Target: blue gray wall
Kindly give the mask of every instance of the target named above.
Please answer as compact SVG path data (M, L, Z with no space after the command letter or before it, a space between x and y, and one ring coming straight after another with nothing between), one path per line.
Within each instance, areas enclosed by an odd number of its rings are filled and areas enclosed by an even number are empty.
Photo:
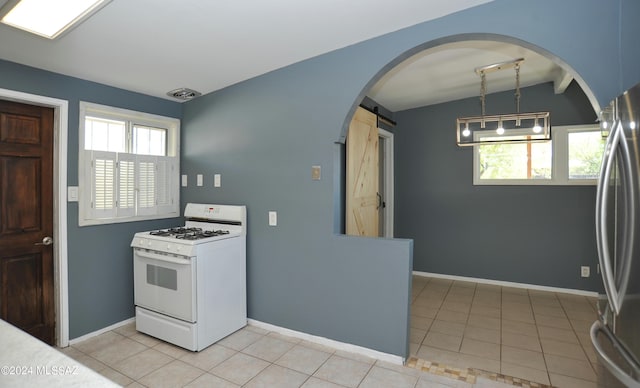
M640 27L634 20L640 13L640 2L633 0L497 0L491 3L335 51L261 76L181 105L0 61L0 87L65 99L70 101L69 185L77 184L77 135L78 99L176 117L183 115L183 171L193 179L197 173L207 174L206 188L189 187L182 191L183 201L209 201L247 204L249 211L248 262L249 316L254 319L402 356L407 355L410 275L412 267L412 242L404 240L366 239L336 235L340 190L340 147L334 143L343 140L352 112L378 77L412 53L442 43L463 38L484 37L508 40L541 50L576 71L580 82L593 91L593 100L603 105L623 90L640 81L640 47L635 43ZM173 224L175 220L77 228L77 206L69 205L69 283L72 338L133 316L131 254L128 245L133 232ZM279 211L279 227L267 227L267 211ZM322 181L311 181L311 165L322 165ZM222 188L211 188L211 174L222 173Z
M532 1L499 0L482 6L396 32L283 68L200 98L185 104L182 158L182 168L192 179L197 174L222 173L222 188L190 187L183 191L183 201L215 201L247 204L249 211L248 260L248 315L254 319L399 355L407 354L406 338L412 247L408 241L349 237L334 235L340 215L340 151L335 142L343 141L352 113L365 95L368 88L387 70L413 53L446 42L467 38L489 38L515 42L540 51L575 71L581 83L589 86L594 103L605 104L625 87L640 81L640 69L628 66L621 73L611 66L611 58L640 59L640 49L629 40L619 40L620 6L627 12L638 12L637 3L630 0L603 2L598 0ZM279 227L270 227L266 224L269 210L278 211ZM311 165L322 165L322 181L311 181ZM638 33L638 26L631 22L623 27L627 33ZM538 268L538 262L519 262L525 269ZM578 195L579 200L589 202L589 193ZM494 269L508 275L509 269Z
M411 245L404 241L365 239L335 235L340 194L339 155L333 142L343 140L351 114L378 77L410 54L437 44L462 38L479 37L513 41L541 51L577 72L579 80L590 87L593 100L604 105L626 86L640 81L640 71L630 67L624 72L609 71L611 58L619 58L621 52L637 59L640 53L637 46L621 41L622 51L618 47L619 5L638 7L631 2L571 1L495 1L495 2L326 54L261 76L187 103L184 110L183 170L190 175L222 173L224 186L219 189L188 188L182 192L185 201L206 200L243 203L249 207L248 265L249 293L249 316L254 319L399 355L406 355L403 332L407 322L408 271L411 267ZM517 280L513 274L539 267L538 261L520 262L505 268L496 268L506 277ZM311 181L311 165L323 167L323 179L318 182ZM267 212L277 210L280 226L267 226ZM586 203L592 200L590 193L580 193L575 196ZM573 196L558 187L558 195Z
M177 220L163 220L115 224L103 226L78 227L78 203L68 203L68 256L69 298L69 337L72 339L130 318L134 315L133 300L133 279L132 252L129 246L134 232L160 228L175 224ZM69 102L68 141L68 185L78 186L78 156L79 100L166 116L181 118L181 105L177 103L32 68L0 60L0 88L66 100Z
M455 143L455 118L479 115L480 107L478 97L394 113L399 125L395 129L396 153L396 236L414 239L414 270L427 272L577 289L599 291L602 281L596 272L597 256L595 240L595 186L473 186L473 147L458 147ZM521 108L523 112L550 111L552 126L583 124L593 124L597 116L583 92L574 81L562 95L555 95L551 83L523 89ZM487 115L515 111L513 91L487 95ZM593 272L590 278L580 278L580 265L590 265Z
M182 191L184 201L246 204L248 209L248 315L253 319L394 354L404 355L406 349L411 267L411 241L364 239L334 235L332 161L334 154L334 141L341 125L321 111L310 113L303 101L314 98L316 85L302 79L292 80L261 77L224 91L192 101L185 105L182 147L182 168L192 182L199 172L206 177L203 187L190 186ZM322 180L311 181L311 165L322 165ZM268 211L278 211L278 226L268 226ZM222 175L222 188L212 188L212 177L216 172Z

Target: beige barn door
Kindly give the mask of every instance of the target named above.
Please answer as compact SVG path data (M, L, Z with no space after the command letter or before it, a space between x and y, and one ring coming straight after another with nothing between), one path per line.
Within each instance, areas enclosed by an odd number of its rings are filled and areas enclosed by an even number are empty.
M353 235L376 237L380 236L379 219L379 199L378 195L379 183L379 139L376 115L364 109L359 107L356 112L350 124L347 136L346 147L346 234Z

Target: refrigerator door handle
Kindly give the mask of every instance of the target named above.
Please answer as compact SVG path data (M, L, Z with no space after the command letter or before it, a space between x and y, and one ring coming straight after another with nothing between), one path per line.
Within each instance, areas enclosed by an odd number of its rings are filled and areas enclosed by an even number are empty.
M625 221L623 233L620 267L617 272L619 276L619 283L616 288L617 296L618 309L621 309L625 298L630 276L631 263L633 258L633 243L635 236L635 217L625 217ZM625 213L628 215L636 215L636 199L634 191L635 184L634 180L635 178L631 164L631 155L629 150L629 146L625 138L624 131L620 122L620 136L619 141L623 164L622 168L624 176L623 181L625 185L623 189L625 193Z
M640 382L635 379L623 370L607 355L597 339L598 333L603 333L622 357L628 365L632 367L636 373L640 372L640 366L614 336L609 329L598 320L591 327L590 334L591 340L599 360L600 360L604 367L614 376L628 387L640 388Z
M603 162L598 183L596 198L596 238L599 261L604 285L608 301L614 313L617 315L620 310L618 294L615 285L608 241L607 237L608 233L607 218L607 205L609 193L609 183L612 170L615 164L615 158L620 141L621 124L617 121L613 123L612 130L607 141L603 158Z

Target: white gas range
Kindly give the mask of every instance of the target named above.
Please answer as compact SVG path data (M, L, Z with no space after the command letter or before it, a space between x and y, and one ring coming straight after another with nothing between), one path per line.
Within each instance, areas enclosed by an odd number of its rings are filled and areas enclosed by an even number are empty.
M136 330L193 351L199 351L246 325L246 207L239 206L188 203L185 209L186 225L168 229L136 233L132 241L134 264L134 283L136 314Z

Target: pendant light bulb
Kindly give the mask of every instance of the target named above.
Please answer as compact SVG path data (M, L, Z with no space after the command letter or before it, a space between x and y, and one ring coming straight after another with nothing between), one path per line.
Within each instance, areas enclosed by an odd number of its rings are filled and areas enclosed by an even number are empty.
M536 133L540 133L542 131L542 127L540 126L537 117L535 120L535 124L533 128L533 132Z
M505 131L504 127L503 126L501 118L498 123L498 128L496 129L496 133L499 135L503 135Z
M469 127L467 122L466 124L465 122L465 127L463 131L462 130L462 135L465 137L469 137L470 133Z

